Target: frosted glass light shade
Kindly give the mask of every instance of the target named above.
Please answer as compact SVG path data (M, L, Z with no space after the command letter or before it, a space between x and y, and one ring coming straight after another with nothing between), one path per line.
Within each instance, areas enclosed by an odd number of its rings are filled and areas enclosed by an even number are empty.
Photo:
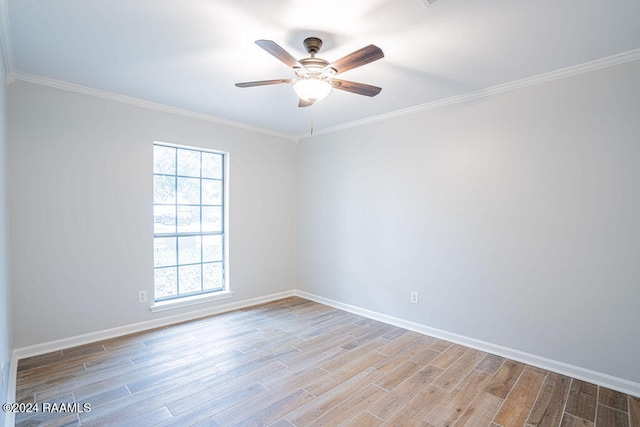
M325 98L331 91L331 85L328 81L312 78L299 80L293 84L293 88L297 95L302 99L315 102Z

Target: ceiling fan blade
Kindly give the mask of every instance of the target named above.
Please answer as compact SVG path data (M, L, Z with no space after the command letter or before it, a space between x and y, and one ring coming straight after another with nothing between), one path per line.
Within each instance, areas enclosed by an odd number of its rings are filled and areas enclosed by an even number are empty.
M336 70L336 74L342 73L351 69L362 66L382 58L384 57L383 51L378 47L374 45L368 45L326 66L322 71L326 71L330 69Z
M310 101L300 98L299 101L298 107L307 107L313 105L314 101Z
M381 91L380 87L370 85L361 83L342 80L333 78L331 82L334 88L345 91L366 96L372 97L377 95Z
M254 42L259 46L278 59L287 65L292 68L305 68L295 58L279 45L273 41L269 40L260 40Z
M236 83L235 85L242 88L258 86L278 84L289 83L291 83L295 80L291 79L276 79L272 80L254 81L250 82Z

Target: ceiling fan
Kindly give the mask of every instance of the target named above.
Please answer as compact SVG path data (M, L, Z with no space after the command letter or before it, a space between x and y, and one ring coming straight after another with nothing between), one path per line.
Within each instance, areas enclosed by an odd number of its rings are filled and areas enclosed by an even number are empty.
M381 88L367 84L343 80L334 78L338 74L365 65L384 57L384 54L380 48L372 44L358 50L332 63L315 56L319 51L322 45L322 40L316 37L309 37L304 40L303 44L310 57L297 60L283 48L273 41L269 40L256 40L256 44L294 70L295 78L290 78L237 83L236 86L241 88L276 84L293 83L294 90L299 97L299 107L307 107L328 96L333 88L361 95L372 97L380 93Z

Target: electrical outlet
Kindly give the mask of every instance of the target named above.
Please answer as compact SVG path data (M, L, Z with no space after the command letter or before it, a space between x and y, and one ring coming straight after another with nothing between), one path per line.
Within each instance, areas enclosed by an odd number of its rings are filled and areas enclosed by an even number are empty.
M138 301L139 303L143 303L147 302L147 292L145 291L139 291L138 294Z
M413 304L419 304L419 293L415 291L412 291L411 293L410 302Z

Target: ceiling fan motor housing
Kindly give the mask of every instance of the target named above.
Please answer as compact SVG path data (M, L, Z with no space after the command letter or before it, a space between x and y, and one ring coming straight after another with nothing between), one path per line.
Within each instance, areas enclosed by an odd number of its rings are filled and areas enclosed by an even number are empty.
M328 65L329 65L328 61L324 60L325 59L310 57L312 58L306 58L299 61L302 66L307 70L309 75L317 75Z

